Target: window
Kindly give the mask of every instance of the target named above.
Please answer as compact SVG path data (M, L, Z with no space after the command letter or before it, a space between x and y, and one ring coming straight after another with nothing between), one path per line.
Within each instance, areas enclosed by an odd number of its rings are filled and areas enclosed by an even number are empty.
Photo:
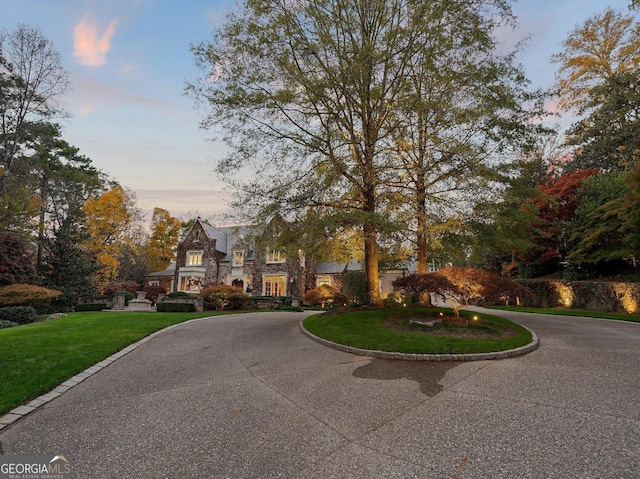
M160 285L159 280L150 280L148 283L149 286L158 286Z
M268 275L264 277L263 285L264 283L264 296L286 296L286 275Z
M185 277L187 276L180 276L179 291L192 292L199 292L201 288L202 282L202 278L195 276Z
M202 264L202 256L203 252L201 251L188 251L187 254L186 262L186 266L201 266Z
M234 251L233 254L233 266L237 267L238 266L243 266L244 258L244 251Z
M285 262L285 258L281 251L277 250L273 249L275 250L269 250L268 254L267 255L267 263L281 263Z
M200 237L201 233L200 231L196 231L194 234L194 242L200 242Z

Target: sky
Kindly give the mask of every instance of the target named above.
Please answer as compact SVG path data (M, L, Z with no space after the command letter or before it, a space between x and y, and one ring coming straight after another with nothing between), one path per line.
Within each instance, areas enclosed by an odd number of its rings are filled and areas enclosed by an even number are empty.
M91 160L95 166L135 193L138 206L149 218L154 207L166 208L173 216L183 219L199 214L220 224L232 193L213 173L213 163L224 155L225 146L211 139L212 133L199 129L200 113L192 100L184 95L186 81L195 81L200 75L189 46L210 39L214 28L222 24L227 13L237 7L236 0L0 0L0 29L11 31L20 23L38 27L60 53L64 67L68 71L71 87L63 100L72 117L61 121L63 138ZM527 48L518 58L534 88L548 88L554 84L556 65L548 61L551 55L561 51L561 43L571 30L588 18L610 6L626 12L629 0L519 0L512 6L520 22L517 30L501 32L506 43L530 36Z

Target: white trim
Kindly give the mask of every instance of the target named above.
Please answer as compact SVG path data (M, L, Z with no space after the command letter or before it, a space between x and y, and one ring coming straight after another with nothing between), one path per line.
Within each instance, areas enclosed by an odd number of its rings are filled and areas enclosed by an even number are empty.
M186 252L185 261L185 266L188 267L201 267L203 263L203 250L189 250ZM199 256L199 263L195 264L196 263L191 262L191 260Z
M266 264L278 264L285 263L286 259L284 255L280 250L274 249L268 249L266 255L266 261L265 259ZM276 258L276 256L280 259L269 259L272 257Z
M286 272L277 272L273 273L262 273L262 296L283 296L283 297L288 295L288 289L289 277ZM273 295L275 294L267 294L266 289L266 277L280 277L285 278L283 282L278 281L278 284L283 284L283 290L281 294Z
M245 254L244 250L233 250L232 255L232 267L242 267L244 264L244 260ZM240 262L236 262L236 255L240 253Z

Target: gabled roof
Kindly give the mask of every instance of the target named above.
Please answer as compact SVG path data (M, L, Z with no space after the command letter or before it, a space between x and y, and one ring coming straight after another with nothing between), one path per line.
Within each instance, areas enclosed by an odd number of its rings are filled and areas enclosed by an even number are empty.
M176 263L175 261L171 261L169 265L165 270L148 274L147 276L173 276L175 272L176 268Z
M200 222L205 232L210 239L216 239L216 250L224 254L220 261L231 261L233 252L232 250L237 241L241 240L246 243L249 243L245 238L249 237L252 231L251 227L245 226L215 227L202 222ZM248 244L248 250L245 260L253 260L253 252L251 249L251 245Z
M341 274L347 271L361 271L362 267L360 263L356 261L348 262L329 262L331 261L317 264L314 269L315 273L320 274Z

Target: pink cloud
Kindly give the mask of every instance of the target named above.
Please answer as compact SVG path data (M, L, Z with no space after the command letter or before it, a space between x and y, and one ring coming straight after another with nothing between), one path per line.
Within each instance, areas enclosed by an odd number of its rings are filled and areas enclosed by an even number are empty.
M111 47L111 39L115 31L117 20L112 20L103 32L100 32L96 21L88 16L86 16L75 26L74 33L74 54L79 60L81 64L89 66L98 66L103 65L106 61L106 55Z

